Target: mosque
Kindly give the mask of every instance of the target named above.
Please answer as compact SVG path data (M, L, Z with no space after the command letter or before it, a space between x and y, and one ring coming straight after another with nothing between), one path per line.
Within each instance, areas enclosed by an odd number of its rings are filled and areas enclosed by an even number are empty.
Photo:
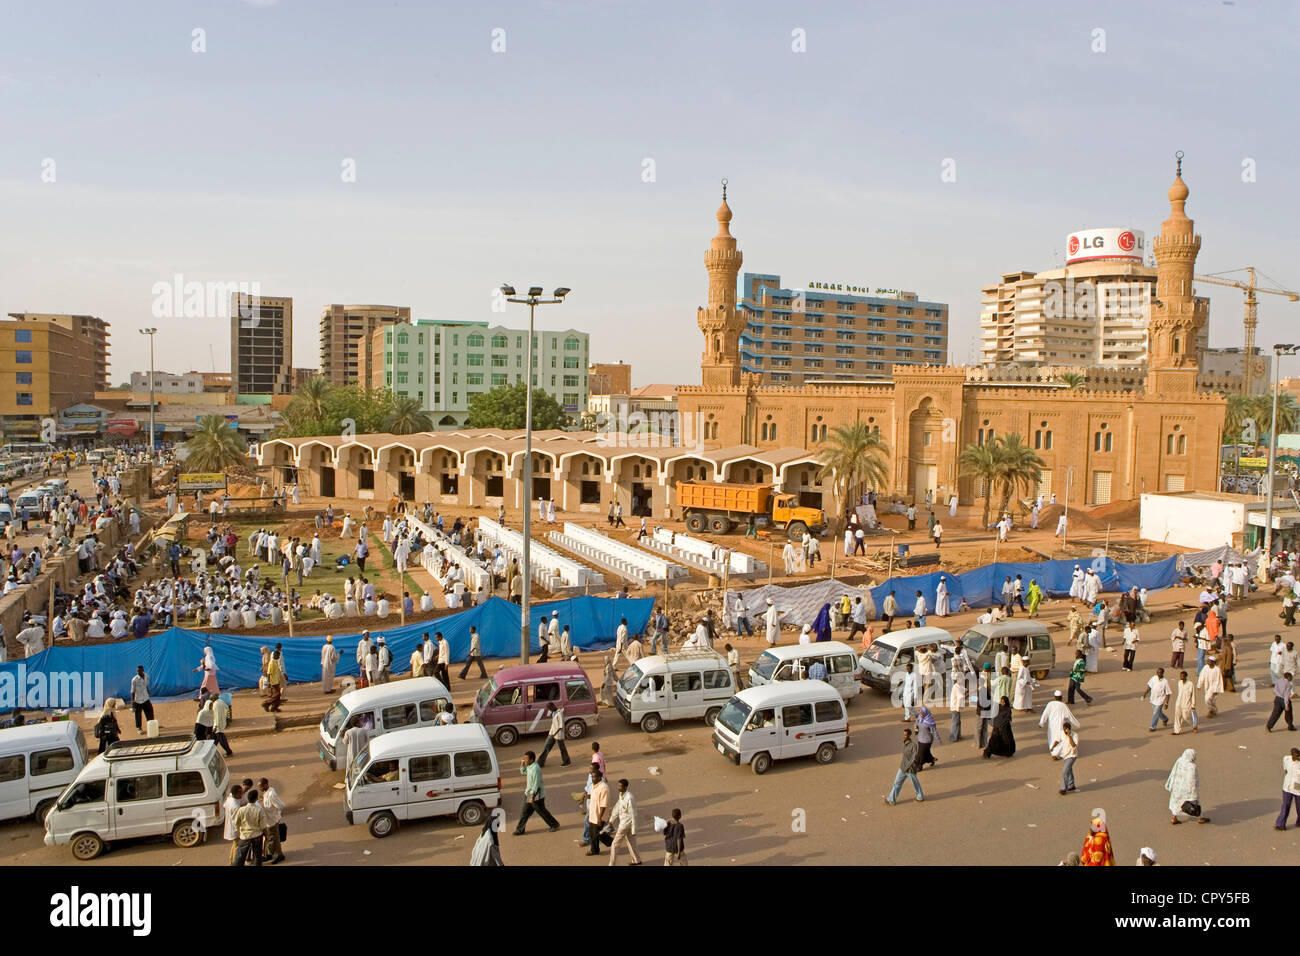
M835 427L861 421L880 434L889 447L889 482L882 494L916 501L930 492L942 502L955 490L962 504L974 504L985 491L957 469L961 449L1003 435L1018 434L1044 461L1041 491L1077 507L1134 499L1144 492L1214 490L1226 401L1221 394L1197 390L1198 334L1208 320L1208 300L1194 295L1193 277L1201 240L1185 210L1188 196L1180 161L1168 195L1170 211L1154 244L1158 272L1157 295L1149 320L1149 367L1142 391L1075 389L1048 382L995 383L981 380L980 369L955 366L893 365L891 382L761 386L759 376L741 369L739 341L747 321L735 298L743 255L730 231L733 214L724 197L716 215L717 231L705 255L709 298L696 317L704 340L700 384L677 388L681 444L639 448L594 432L541 432L533 437L534 498L547 498L562 512L603 513L616 501L630 514L675 515L675 483L684 480L760 482L797 494L802 504L837 511L829 481L818 480L818 455ZM380 434L271 439L257 447L258 462L273 468L276 483L298 483L306 494L387 501L393 496L445 506L522 507L523 434L484 429L402 435Z

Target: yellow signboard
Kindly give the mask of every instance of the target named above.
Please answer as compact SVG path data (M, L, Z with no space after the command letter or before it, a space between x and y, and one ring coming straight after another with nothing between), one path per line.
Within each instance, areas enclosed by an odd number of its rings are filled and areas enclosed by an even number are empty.
M1266 468L1268 459L1262 456L1260 457L1243 457L1239 459L1239 463L1242 467L1253 468Z
M178 491L183 492L192 492L202 490L225 490L227 486L227 476L223 473L191 473L180 475L178 481Z

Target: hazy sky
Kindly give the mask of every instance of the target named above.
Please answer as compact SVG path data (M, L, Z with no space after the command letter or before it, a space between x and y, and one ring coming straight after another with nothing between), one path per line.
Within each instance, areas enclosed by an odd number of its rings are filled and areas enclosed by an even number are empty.
M538 311L540 327L590 330L593 360L633 362L635 382L698 382L701 343L694 316L708 288L702 262L725 175L746 270L781 274L793 286L817 279L905 288L951 305L953 359L965 362L978 327L979 288L1007 270L1051 268L1070 230L1123 225L1158 233L1178 148L1203 244L1198 272L1254 265L1289 287L1300 287L1296 85L1300 8L1288 2L1189 0L1177 3L757 2L341 3L302 0L114 3L0 2L0 310L96 313L113 322L112 381L148 366L142 326L157 325L159 369L229 369L229 330L224 320L152 317L153 285L181 272L187 280L260 282L262 294L295 298L295 365L317 366L319 312L326 302L409 304L417 317L497 321L490 292L501 282L573 287L568 304ZM1300 339L1300 304L1262 297L1260 344ZM1210 288L1213 345L1240 345L1241 294ZM1253 160L1256 182L1243 182L1242 161ZM956 182L941 180L946 159L955 161ZM504 30L505 52L493 52L494 30ZM342 181L347 160L355 162L355 182Z

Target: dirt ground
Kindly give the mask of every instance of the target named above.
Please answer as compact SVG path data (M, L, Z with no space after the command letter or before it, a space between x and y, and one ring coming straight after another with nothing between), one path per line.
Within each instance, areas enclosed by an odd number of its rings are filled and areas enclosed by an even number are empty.
M1271 828L1280 798L1281 759L1298 740L1282 730L1266 735L1263 725L1269 711L1266 647L1278 624L1274 600L1258 596L1232 612L1231 627L1240 647L1239 689L1257 683L1255 699L1241 693L1224 697L1218 718L1202 717L1200 732L1177 742L1167 728L1149 734L1150 706L1138 698L1156 665L1168 664L1168 633L1177 617L1189 618L1195 594L1179 587L1153 596L1154 620L1143 627L1136 672L1122 672L1118 652L1102 652L1101 672L1086 681L1095 703L1073 708L1081 725L1076 794L1058 795L1060 764L1051 759L1036 714L1015 716L1017 755L985 761L969 742L947 743L947 708L935 709L944 739L935 751L940 763L920 775L927 802L915 803L907 786L895 808L881 803L895 775L903 723L885 695L868 690L850 704L851 746L826 767L807 760L779 763L763 778L729 764L711 748L709 729L699 722L670 724L655 736L626 725L615 711L603 709L597 733L612 778L627 777L640 805L638 844L647 861L663 861L650 821L675 807L682 809L690 861L700 864L1054 864L1082 845L1092 807L1105 807L1119 865L1132 865L1141 846L1156 848L1161 865L1286 864L1294 860L1300 828L1280 833ZM289 806L288 865L464 864L477 833L449 819L406 824L392 837L379 841L344 821L340 774L330 772L317 758L315 726L271 732L274 723L259 710L255 691L236 694L231 775L270 778ZM582 821L567 794L582 788L590 738L572 744L573 766L563 767L553 752L545 770L549 806L564 828L552 835L534 821L524 837L501 836L502 854L509 865L605 865L577 847ZM221 865L229 850L214 834L206 845L185 852L163 839L121 845L88 866ZM1212 824L1170 826L1163 783L1176 757L1188 746L1198 750L1203 804ZM67 848L45 848L37 824L19 821L0 824L0 862L27 865L70 863ZM508 824L512 828L523 798L518 759L524 748L540 749L541 738L498 750ZM1042 611L1058 642L1057 666L1035 694L1036 711L1067 681L1061 627L1069 602L1053 601ZM291 687L283 718L314 722L330 701L313 685ZM165 730L182 730L192 720L193 704L181 701L157 708ZM453 667L453 691L464 720L480 680L460 681ZM957 635L974 619L970 613L944 619L941 624ZM735 639L747 664L762 650L757 641ZM600 654L581 655L594 680L599 682ZM129 712L121 722L131 738Z

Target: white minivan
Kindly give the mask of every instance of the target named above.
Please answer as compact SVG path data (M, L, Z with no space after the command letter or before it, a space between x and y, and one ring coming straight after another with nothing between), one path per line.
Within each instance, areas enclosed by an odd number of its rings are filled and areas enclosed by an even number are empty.
M799 680L807 676L808 670L815 660L821 660L828 672L827 681L847 700L851 700L861 692L858 661L852 647L839 641L824 641L805 644L775 646L767 649L756 659L749 672L750 684L756 687L775 681Z
M629 724L639 724L643 731L653 733L661 729L665 720L702 719L711 726L736 689L734 676L725 659L713 651L682 652L644 657L630 666L618 681L615 699L616 708Z
M344 756L337 751L343 742L343 736L355 719L372 724L371 737L399 729L455 722L455 709L450 692L441 681L431 677L420 677L373 685L344 694L332 704L320 723L319 757L333 770L337 770Z
M714 725L713 743L719 753L738 765L749 764L756 775L766 773L773 761L814 755L818 763L827 764L834 760L836 751L849 745L849 728L845 705L838 691L822 680L778 681L740 691L726 704Z
M40 822L64 789L74 780L85 764L88 757L84 734L78 724L72 721L53 721L0 730L0 820L33 816Z
M487 731L483 724L471 723L462 725L428 726L395 731L372 740L367 749L358 754L346 774L345 818L349 824L366 824L372 836L383 839L396 831L399 821L454 814L463 826L481 826L490 811L500 805L501 785L499 765Z
M45 816L45 845L70 845L74 858L85 861L99 856L110 841L170 834L175 845L187 849L203 842L208 828L219 827L223 820L223 798L229 789L230 773L215 741L185 736L165 736L112 744L106 752L90 760Z

